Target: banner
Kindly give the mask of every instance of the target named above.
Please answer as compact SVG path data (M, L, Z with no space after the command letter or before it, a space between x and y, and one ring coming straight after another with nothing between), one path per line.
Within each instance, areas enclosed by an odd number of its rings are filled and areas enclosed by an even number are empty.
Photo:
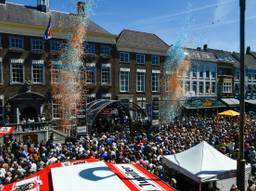
M55 163L48 166L44 169L24 179L5 186L2 191L74 191L78 191L91 190L123 191L175 191L175 190L143 168L137 164L116 164L101 162L94 158L89 158L91 159L70 161L62 163Z
M13 130L14 132L15 127L8 127L4 126L6 127L0 127L0 136L4 136L12 134Z

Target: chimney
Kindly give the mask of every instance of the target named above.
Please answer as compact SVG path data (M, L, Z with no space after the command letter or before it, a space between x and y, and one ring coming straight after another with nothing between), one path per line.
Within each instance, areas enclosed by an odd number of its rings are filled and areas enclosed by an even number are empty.
M85 15L85 2L83 1L78 1L77 4L77 15L81 15L79 16L84 15Z
M208 49L208 45L206 44L203 45L203 50L207 51Z
M49 10L49 0L37 0L37 8L39 11L46 12Z
M251 49L249 45L246 50L246 54L250 54L251 53Z
M0 4L6 4L6 0L0 0Z

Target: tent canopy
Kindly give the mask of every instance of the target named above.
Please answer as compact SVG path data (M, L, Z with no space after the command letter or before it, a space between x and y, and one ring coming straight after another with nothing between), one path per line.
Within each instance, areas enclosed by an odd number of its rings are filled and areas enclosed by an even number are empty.
M183 152L177 154L164 156L163 159L163 163L170 168L173 169L199 183L208 182L217 180L217 175L223 174L224 172L231 171L236 171L236 161L228 157L221 153L206 142L204 141L199 144Z
M219 113L218 114L218 115L227 116L231 116L232 117L241 115L240 114L240 113L233 110L229 110Z

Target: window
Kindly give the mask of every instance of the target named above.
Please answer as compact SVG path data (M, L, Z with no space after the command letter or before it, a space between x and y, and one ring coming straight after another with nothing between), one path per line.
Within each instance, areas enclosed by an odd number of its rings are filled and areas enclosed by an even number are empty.
M216 79L216 72L212 71L211 73L212 79Z
M96 52L96 48L95 44L91 43L85 43L85 53L88 54L95 54Z
M232 83L230 82L224 82L223 85L223 93L232 93Z
M40 51L44 49L43 42L43 40L39 39L31 39L31 49L35 51Z
M0 33L0 49L2 46L2 35Z
M210 71L208 69L206 72L206 78L210 78Z
M201 57L199 52L195 52L194 54L196 59L200 59Z
M4 121L4 96L2 95L0 95L0 123L3 123Z
M101 98L107 100L111 100L111 93L105 93L107 94L103 94L102 93Z
M238 80L240 79L240 73L237 71L235 75L235 79Z
M152 55L151 59L152 57L152 65L159 65L160 63L160 56L154 55Z
M256 81L256 72L254 75L254 81Z
M160 90L160 71L158 72L159 71L155 72L153 70L152 75L152 92L159 92Z
M251 82L252 78L252 74L250 72L248 75L248 81Z
M11 80L10 78L11 83L24 83L24 63L23 65L24 60L22 59L11 59L10 69L11 71Z
M193 66L192 69L192 76L193 78L197 78L197 70L196 66Z
M202 94L204 93L204 83L203 82L199 82L199 93Z
M159 98L158 97L154 97L152 101L152 119L155 120L159 119Z
M197 82L194 81L192 87L193 85L193 91L195 94L196 96L197 92Z
M52 118L55 119L60 119L61 117L61 107L59 102L53 99L52 106Z
M203 76L203 71L200 71L199 74L199 78L201 78L202 80Z
M141 72L137 72L137 76L136 79L137 77L136 83L137 81L136 85L137 84L136 88L137 92L145 92L145 72L143 71L139 71Z
M206 92L207 94L211 93L210 82L206 82L206 86L205 84L206 88Z
M59 83L60 81L60 73L62 66L62 62L60 61L52 61L51 76L51 83Z
M96 67L95 63L90 63L92 64L87 64L87 70L86 68L87 78L87 84L96 84Z
M57 40L51 40L50 43L50 50L53 51L60 51L61 47L61 42Z
M239 94L240 88L239 89L239 84L235 84L235 93L238 94Z
M190 83L191 82L187 81L185 83L185 92L191 91L190 90Z
M125 52L120 52L119 55L120 62L125 63L129 63L130 62L129 59L129 53Z
M94 93L92 94L90 94L86 96L86 102L89 103L96 100L96 94Z
M24 42L23 44L24 40L23 37L21 37L11 36L9 39L9 48L18 49L24 49Z
M247 93L250 93L248 94L252 93L252 85L250 83L247 88Z
M216 92L216 83L214 82L212 82L211 90L214 95Z
M105 56L109 56L111 53L111 47L106 45L101 45L100 48L100 54Z
M38 84L43 84L44 82L44 73L45 75L44 61L42 60L33 60L32 63L32 82Z
M136 63L139 64L145 64L145 55L143 54L136 54Z
M4 83L3 82L3 64L1 56L0 58L0 84Z
M146 109L146 98L144 97L137 97L137 105L141 107L142 109Z
M120 92L129 92L129 72L128 70L124 70L122 71L121 69L120 74Z
M107 85L111 84L111 77L110 64L102 64L101 69L101 84L103 85Z

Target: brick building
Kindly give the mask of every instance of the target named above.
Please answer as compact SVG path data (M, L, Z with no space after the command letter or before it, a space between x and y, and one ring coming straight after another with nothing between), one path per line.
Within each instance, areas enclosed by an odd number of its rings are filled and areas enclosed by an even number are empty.
M57 65L61 64L60 59L60 51L63 43L67 41L77 23L76 15L49 10L49 1L38 1L37 7L33 7L9 3L5 1L0 1L0 72L1 76L0 81L0 117L1 123L18 123L24 118L32 118L36 120L39 116L44 115L49 120L54 119L58 120L58 108L54 102L51 92L51 87L58 69ZM88 91L89 95L96 94L95 98L112 95L111 80L111 76L113 61L112 53L114 48L116 36L111 34L90 20L87 29L87 37L85 47L87 55L84 59L87 66L90 66L88 72ZM42 37L48 23L50 15L52 19L53 31L53 39L45 42Z

